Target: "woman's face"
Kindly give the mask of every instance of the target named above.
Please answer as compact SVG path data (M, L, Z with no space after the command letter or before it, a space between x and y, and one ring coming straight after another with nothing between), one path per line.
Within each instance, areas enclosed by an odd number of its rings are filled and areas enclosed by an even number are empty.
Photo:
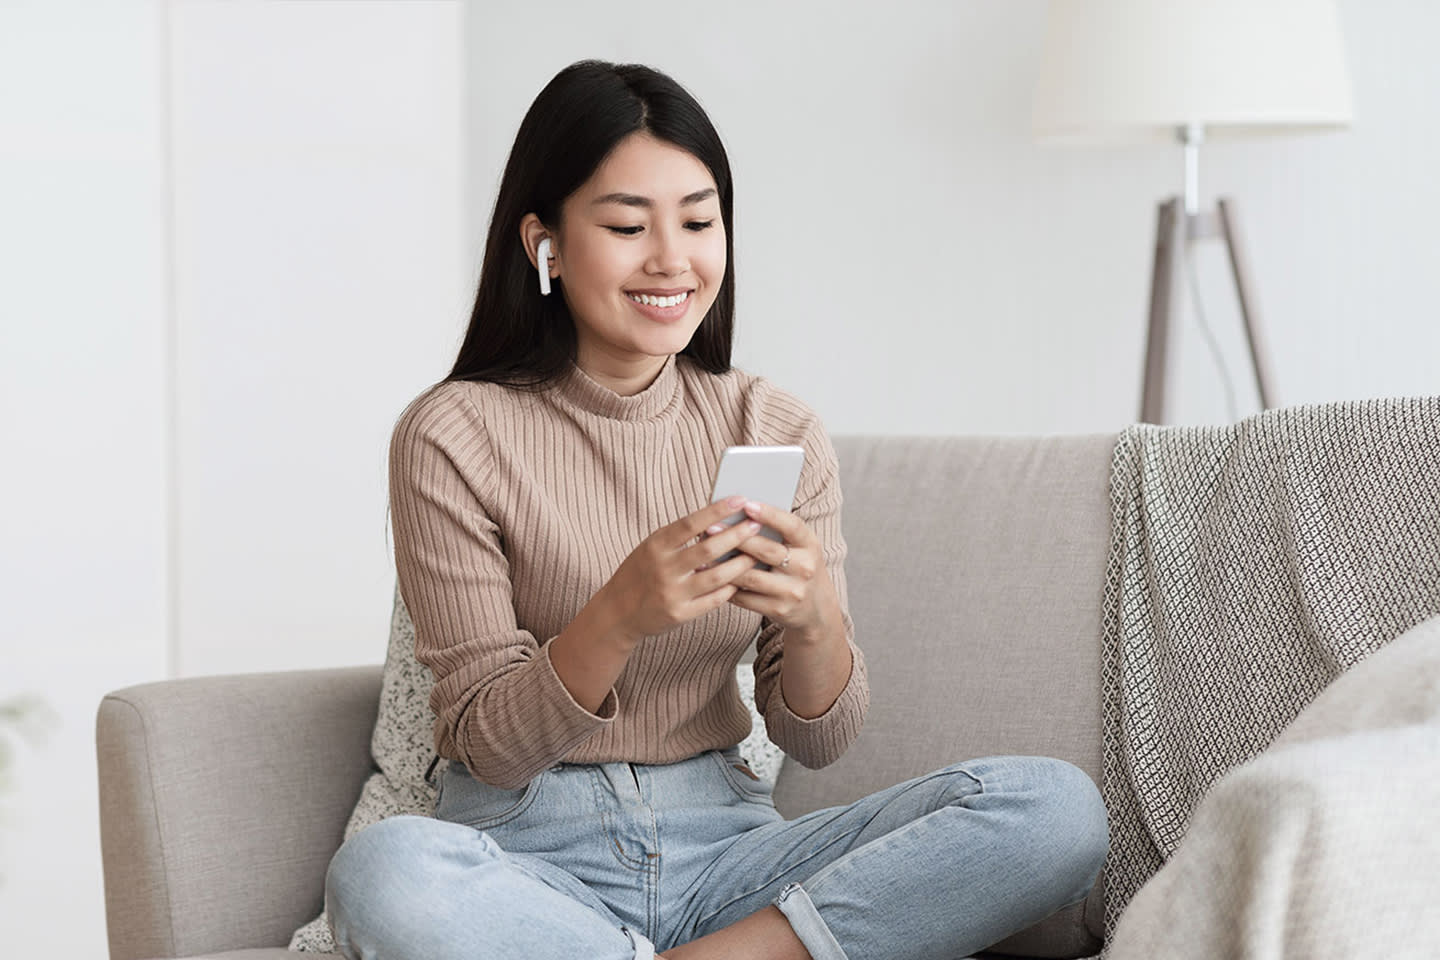
M726 269L726 241L716 183L705 165L687 151L641 132L622 140L588 180L564 201L555 242L560 286L577 328L577 362L588 373L622 376L649 361L678 353L686 346L716 298ZM651 304L636 301L644 295Z

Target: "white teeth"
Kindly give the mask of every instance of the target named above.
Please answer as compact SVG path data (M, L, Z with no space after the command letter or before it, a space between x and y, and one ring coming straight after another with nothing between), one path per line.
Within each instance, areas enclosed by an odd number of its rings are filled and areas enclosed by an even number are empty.
M666 297L656 297L646 294L626 294L633 300L648 305L663 307L670 307L683 302L689 297L689 291Z

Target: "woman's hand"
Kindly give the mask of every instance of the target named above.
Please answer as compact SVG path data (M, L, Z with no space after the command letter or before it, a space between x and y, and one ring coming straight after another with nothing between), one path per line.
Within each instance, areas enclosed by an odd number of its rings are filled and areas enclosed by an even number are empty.
M729 528L719 525L723 519L736 513L746 501L740 496L708 505L652 533L631 552L597 594L611 610L617 627L632 643L645 636L658 634L714 610L732 598L737 589L733 581L753 567L754 560L743 551L724 563L711 566L711 562L748 540L760 530L760 523L745 519ZM717 533L694 542L704 531L718 529Z
M754 502L746 502L744 511L751 519L775 530L784 538L780 543L759 535L750 536L739 544L739 549L750 557L771 567L769 572L752 567L732 581L737 590L729 602L768 617L801 638L823 636L839 626L839 602L825 565L820 541L799 517L778 508Z

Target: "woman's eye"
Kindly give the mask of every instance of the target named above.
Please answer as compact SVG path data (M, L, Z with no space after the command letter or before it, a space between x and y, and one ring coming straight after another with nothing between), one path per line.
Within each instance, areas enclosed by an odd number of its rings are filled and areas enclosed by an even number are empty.
M609 226L605 228L619 235L632 236L637 234L644 228L640 226ZM715 221L713 219L704 221L691 221L686 224L686 229L696 232L700 232L713 226Z

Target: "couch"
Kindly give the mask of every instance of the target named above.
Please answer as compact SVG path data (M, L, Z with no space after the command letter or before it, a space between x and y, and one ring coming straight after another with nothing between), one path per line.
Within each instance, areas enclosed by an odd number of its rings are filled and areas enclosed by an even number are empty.
M1100 622L1110 519L1108 484L1116 434L1057 436L837 437L852 616L869 665L872 702L864 732L842 759L818 771L785 760L775 785L775 805L788 816L852 799L956 760L998 754L1046 755L1070 761L1101 783ZM188 957L234 960L294 960L305 955L284 949L294 931L321 910L325 871L372 764L370 745L381 681L379 663L373 666L191 678L139 685L111 692L99 704L96 730L106 908L111 960ZM1088 900L992 947L999 955L1083 957L1098 953L1104 929L1101 883Z

